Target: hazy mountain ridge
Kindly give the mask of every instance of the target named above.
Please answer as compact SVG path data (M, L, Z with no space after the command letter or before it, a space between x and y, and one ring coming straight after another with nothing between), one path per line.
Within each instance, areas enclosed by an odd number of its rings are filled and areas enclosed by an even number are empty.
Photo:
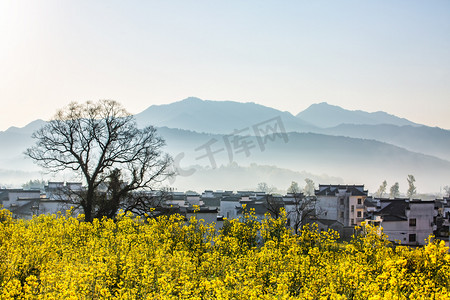
M5 133L13 133L26 134L30 134L30 135L35 131L41 127L45 124L45 121L40 119L38 119L29 123L25 126L20 128L20 127L11 126L5 131L0 131L0 134Z
M417 153L386 143L373 140L311 133L288 133L288 143L279 137L272 141L268 141L263 151L258 146L257 137L246 137L247 141L253 148L249 149L249 157L242 152L237 154L234 148L231 153L226 150L224 139L229 137L222 135L202 134L175 129L163 128L158 130L166 139L169 152L175 156L182 152L184 156L180 163L180 167L188 169L190 165L200 164L213 169L207 157L200 158L206 153L201 146L214 139L213 150L223 149L218 153L214 154L214 162L217 167L230 165L230 154L232 161L244 166L254 162L261 165L276 165L277 167L297 171L305 171L315 174L325 174L343 179L348 184L354 183L370 185L376 185L386 178L390 182L401 181L408 174L414 174L422 189L429 191L438 190L440 186L450 182L450 162L433 156Z
M142 112L135 115L139 126L143 126L149 123L159 127L166 126L172 128L188 129L199 132L228 134L236 130L242 130L274 118L281 118L285 129L289 131L298 131L302 132L306 131L315 130L314 126L297 118L288 112L284 112L268 107L250 102L244 103L229 101L218 101L202 100L198 98L191 97L180 101L165 105L153 105Z
M286 131L305 132L312 132L321 134L378 140L413 151L435 156L450 161L450 131L434 127L424 126L384 112L378 112L370 113L358 110L352 111L324 103L314 104L294 117L292 114L252 103L242 103L230 101L211 101L194 98L188 98L181 101L166 105L152 106L136 116L138 123L142 125L151 120L155 121L154 125L193 130L199 132L230 134L235 130L248 129L239 133L243 135L252 133L252 126L273 118L279 117ZM335 124L338 126L328 127Z
M338 135L357 138L372 139L392 144L416 152L424 153L438 157L450 161L450 131L436 127L421 126L397 126L389 124L368 125L342 124L334 127L316 131L328 135Z
M450 131L424 126L401 126L389 124L369 125L342 124L331 128L319 128L302 121L293 115L252 103L240 103L229 101L205 101L195 98L190 98L185 100L162 106L152 106L136 116L137 121L141 126L150 125L167 124L167 126L158 128L159 134L165 138L167 143L166 151L175 157L182 158L178 163L180 168L190 169L194 165L201 165L203 169L187 178L180 178L177 183L185 182L202 184L207 179L201 174L213 174L206 169L215 170L237 163L244 168L252 163L312 174L327 174L333 178L342 178L344 183L355 184L365 184L373 190L382 180L387 179L390 185L405 178L407 174L415 174L420 191L438 191L439 187L450 183L450 161L427 154L433 154L442 158L448 158L444 155L450 141ZM7 177L3 177L1 170L14 170L26 172L35 172L40 169L29 160L24 158L23 151L32 144L31 133L45 122L38 120L22 128L12 128L0 133L0 182L6 182ZM281 127L274 126L280 134L273 140L269 140L262 149L253 126L270 121L285 126L286 132L280 132ZM245 153L244 149L230 149L232 139L236 134L245 139L252 147ZM218 153L214 155L214 166L205 154L204 145L209 142ZM250 179L235 189L253 186L255 178L250 178L241 174L236 177ZM208 187L220 189L224 178L215 178L217 185ZM183 129L172 128L181 125L187 127ZM24 182L28 180L34 178L24 178ZM258 178L265 177L259 174Z
M390 124L400 126L408 125L413 126L419 125L404 118L400 118L396 116L380 111L371 113L359 110L351 111L335 105L331 105L325 102L313 104L295 116L302 120L310 123L320 128L325 128L334 127L343 124L371 125Z
M281 192L285 192L292 181L298 182L301 187L305 185L304 178L309 178L316 182L332 182L338 184L344 183L343 178L328 176L323 174L319 175L304 171L293 171L289 169L282 168L272 165L261 165L253 163L247 166L243 166L236 163L226 165L222 165L215 169L196 165L189 167L196 171L190 176L180 176L175 179L174 184L179 190L184 191L191 189L195 185L197 192L208 189L219 188L223 190L237 190L237 186L241 190L256 190L258 182L266 182L271 187L276 187ZM217 178L222 178L218 184Z

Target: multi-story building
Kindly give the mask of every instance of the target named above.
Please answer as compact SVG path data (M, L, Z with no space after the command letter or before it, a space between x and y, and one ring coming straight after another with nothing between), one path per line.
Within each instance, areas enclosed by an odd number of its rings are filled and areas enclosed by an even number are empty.
M411 200L404 198L398 198L394 199L379 199L380 208L374 214L373 220L383 228L383 232L387 235L389 240L393 242L408 245L424 245L427 238L437 230L436 219L438 211L434 201L422 201L417 199Z
M368 190L364 190L364 185L324 185L320 184L318 190L315 190L315 194L317 198L318 216L322 219L338 221L345 226L351 226L360 225L363 220L364 222L364 202L368 194Z

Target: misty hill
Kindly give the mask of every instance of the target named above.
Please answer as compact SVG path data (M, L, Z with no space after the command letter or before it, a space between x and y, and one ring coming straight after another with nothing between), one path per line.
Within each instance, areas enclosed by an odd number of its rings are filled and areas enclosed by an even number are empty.
M260 165L253 163L246 166L239 165L235 162L226 166L222 165L215 169L196 165L189 167L196 171L190 176L180 176L174 179L174 186L181 191L192 190L195 185L197 193L198 192L208 189L237 190L237 186L241 190L256 190L258 183L265 182L271 187L275 187L279 193L285 193L291 182L294 181L298 182L300 187L304 187L306 178L310 178L317 184L320 182L331 182L339 184L343 184L343 179L341 178L315 174L303 171L300 172L268 165Z
M386 143L365 139L309 133L289 133L287 142L279 137L267 141L264 149L259 148L257 137L250 137L246 138L248 144L251 148L248 155L239 147L228 150L224 141L230 137L222 135L203 134L175 129L160 128L159 132L166 138L169 152L175 156L183 152L184 156L180 162L181 169L189 169L189 165L200 165L214 169L203 147L209 141L215 140L211 145L211 151L219 151L212 156L217 167L230 165L230 156L232 161L244 166L253 162L265 165L275 165L280 168L289 169L295 171L305 171L314 174L322 174L342 178L347 183L365 184L372 189L376 189L382 180L386 179L391 184L398 180L402 188L406 188L406 174L414 174L417 180L417 185L421 191L438 191L440 187L450 183L450 162L439 158L414 152Z
M166 105L151 106L136 117L141 126L152 124L159 126L166 126L170 128L180 128L201 132L231 134L235 129L242 130L241 135L254 134L252 126L279 116L286 131L301 132L311 132L329 135L371 139L392 144L409 150L439 157L450 161L450 131L420 125L384 112L369 113L362 111L350 111L337 106L330 105L326 103L314 104L295 117L289 113L253 103L243 103L228 101L206 101L196 98L188 98L184 100ZM312 123L318 127L312 126Z
M252 188L255 183L278 176L285 179L290 176L277 173L278 168L310 174L316 174L314 178L342 178L343 183L354 184L364 184L373 192L385 178L390 185L399 180L402 191L406 189L406 174L413 174L416 178L419 192L430 191L438 191L440 187L450 183L450 162L431 156L417 153L389 144L371 140L311 133L289 133L286 140L279 136L266 140L263 149L258 143L258 136L245 137L248 153L245 153L242 143L234 144L229 135L209 134L164 127L158 129L159 134L165 138L167 143L166 151L178 160L178 167L186 171L192 170L192 166L200 166L199 172L177 178L173 186L185 182L193 185L191 189L211 183L210 188L221 189L227 180L236 181L221 176L232 172L222 170L236 163L243 167L247 167L254 163L260 165L277 166L264 169L266 174L259 172L257 176L250 173L246 176L242 174L236 176L238 185L234 189ZM28 145L24 142L10 146L16 150L6 152L0 149L2 156L0 162L0 183L8 183L10 178L7 171L15 171L14 178L22 172L35 172L39 170L29 159L25 159L22 153L31 143L31 138ZM215 169L207 155L205 146L209 143L214 154ZM5 134L0 134L0 143L4 145ZM226 139L232 142L232 148L227 148ZM34 178L23 178L23 182ZM216 169L221 169L222 173L217 173ZM291 178L300 182L301 179ZM268 185L275 185L269 181Z
M450 160L450 131L436 127L420 126L398 126L385 124L377 125L364 125L343 124L342 125L317 131L329 135L339 135L351 137L377 140L399 146L415 152L423 153L435 156L443 159Z
M9 127L6 131L0 131L0 135L4 133L13 134L17 133L18 134L27 134L31 135L32 133L40 128L46 123L44 120L39 119L34 121L33 121L21 128L13 126Z
M135 116L139 126L144 126L150 124L160 127L165 126L172 128L177 128L202 132L228 134L232 132L236 129L241 130L274 118L281 118L284 126L287 131L298 131L300 132L312 130L314 126L297 118L288 112L282 112L278 110L254 103L244 103L229 101L210 101L192 97L180 101L165 105L153 105Z
M311 126L288 113L284 113L276 110L252 103L239 103L228 101L204 101L193 97L170 105L153 106L136 116L142 126L158 123L168 124L168 127L158 127L159 134L165 138L167 143L166 151L176 158L180 168L188 169L192 166L196 165L213 170L236 163L245 167L253 163L272 166L297 172L304 172L341 178L347 184L365 184L371 190L376 189L382 180L386 179L390 185L395 181L399 181L401 189L406 189L406 174L413 174L416 178L419 192L426 191L438 191L441 186L450 184L450 161L430 155L425 155L416 152L432 153L444 158L449 141L449 131L423 126L371 125L342 125L332 128L322 129ZM32 162L23 155L24 150L32 144L31 133L42 121L37 121L23 128L12 128L0 133L0 183L8 183L8 172L35 172L39 170ZM267 127L267 121L280 115L285 128L308 128L310 133L294 132L288 133L280 131L280 126ZM255 135L252 125L263 124L269 137ZM252 187L254 179L249 175L236 189ZM220 184L224 179L219 176L210 180L217 180L217 185L209 188L222 188ZM207 146L214 152L213 164L207 152ZM189 130L168 128L185 124ZM205 132L224 132L225 134L195 132L193 128ZM278 129L277 135L271 136L270 129ZM234 129L242 130L238 136L232 134ZM197 181L199 185L206 180L202 178ZM24 182L36 178L24 178ZM190 180L197 178L193 174Z
M325 102L312 105L305 110L296 115L300 119L321 128L335 127L341 124L362 124L366 125L389 124L401 126L406 125L416 126L416 124L406 119L397 117L388 113L380 111L371 113L359 110L352 111L344 109L338 106L331 105Z
M11 127L4 131L0 131L0 169L11 168L17 167L20 169L25 166L30 165L26 162L24 162L24 157L23 153L27 147L29 147L32 143L31 134L45 124L45 121L41 120L36 120L21 128L15 127Z

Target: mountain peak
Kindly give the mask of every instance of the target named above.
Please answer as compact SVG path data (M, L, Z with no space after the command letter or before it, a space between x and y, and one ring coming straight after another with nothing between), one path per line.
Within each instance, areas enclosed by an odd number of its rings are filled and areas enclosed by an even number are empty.
M310 130L314 127L287 112L284 112L252 102L245 102L204 100L194 97L190 97L174 103L163 105L155 105L151 106L142 112L136 115L137 124L148 124L149 120L154 126L165 126L173 128L179 128L203 132L228 134L236 130L248 130L250 135L252 127L265 122L283 122L283 127L288 131L301 131Z
M5 132L11 133L24 132L29 133L33 132L41 127L46 122L40 118L29 123L23 127L19 127L13 126L9 127Z
M373 125L386 124L401 126L407 125L416 126L418 125L406 119L402 118L380 111L373 113L371 113L359 110L348 110L338 106L329 104L326 102L320 102L322 103L313 104L303 111L296 115L297 117L318 127L325 128L334 127L343 124Z
M192 97L189 97L180 101L181 102L196 102L198 103L201 102L205 101L199 98L195 97L190 96Z

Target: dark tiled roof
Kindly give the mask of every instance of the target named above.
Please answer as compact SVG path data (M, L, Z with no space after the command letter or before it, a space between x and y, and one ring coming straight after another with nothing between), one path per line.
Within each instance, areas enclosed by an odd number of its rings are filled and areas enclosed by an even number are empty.
M32 212L32 207L35 205L37 205L37 200L33 201L29 201L22 205L14 207L10 207L9 210L13 213L17 215L19 214L22 215L30 215L30 217L33 213Z
M257 201L259 202L247 202L242 204L246 204L245 212L249 212L250 210L254 210L255 214L261 216L270 211L266 208L269 206L265 203L261 201L262 202ZM238 214L242 214L244 209L240 208L237 210Z
M352 196L367 196L368 192L367 190L362 189L362 190L357 188L353 186L349 186L347 190L347 192L352 194Z
M376 201L371 200L366 198L364 202L364 206L369 207L377 207L377 205Z
M407 218L405 212L408 207L408 203L404 200L391 200L390 204L389 204L378 212L377 215L383 216L382 217L384 222L385 221L403 221L407 220Z
M228 201L237 202L242 198L239 196L228 196L223 198L222 197L221 201Z
M203 202L205 206L220 206L220 201L221 201L219 197L210 198L208 197L209 198L202 197L202 199L201 199Z
M364 190L364 185L319 185L319 189L315 191L315 195L335 195L338 191L339 190L346 190L347 193L351 193L354 196L367 196L368 193L367 190Z

